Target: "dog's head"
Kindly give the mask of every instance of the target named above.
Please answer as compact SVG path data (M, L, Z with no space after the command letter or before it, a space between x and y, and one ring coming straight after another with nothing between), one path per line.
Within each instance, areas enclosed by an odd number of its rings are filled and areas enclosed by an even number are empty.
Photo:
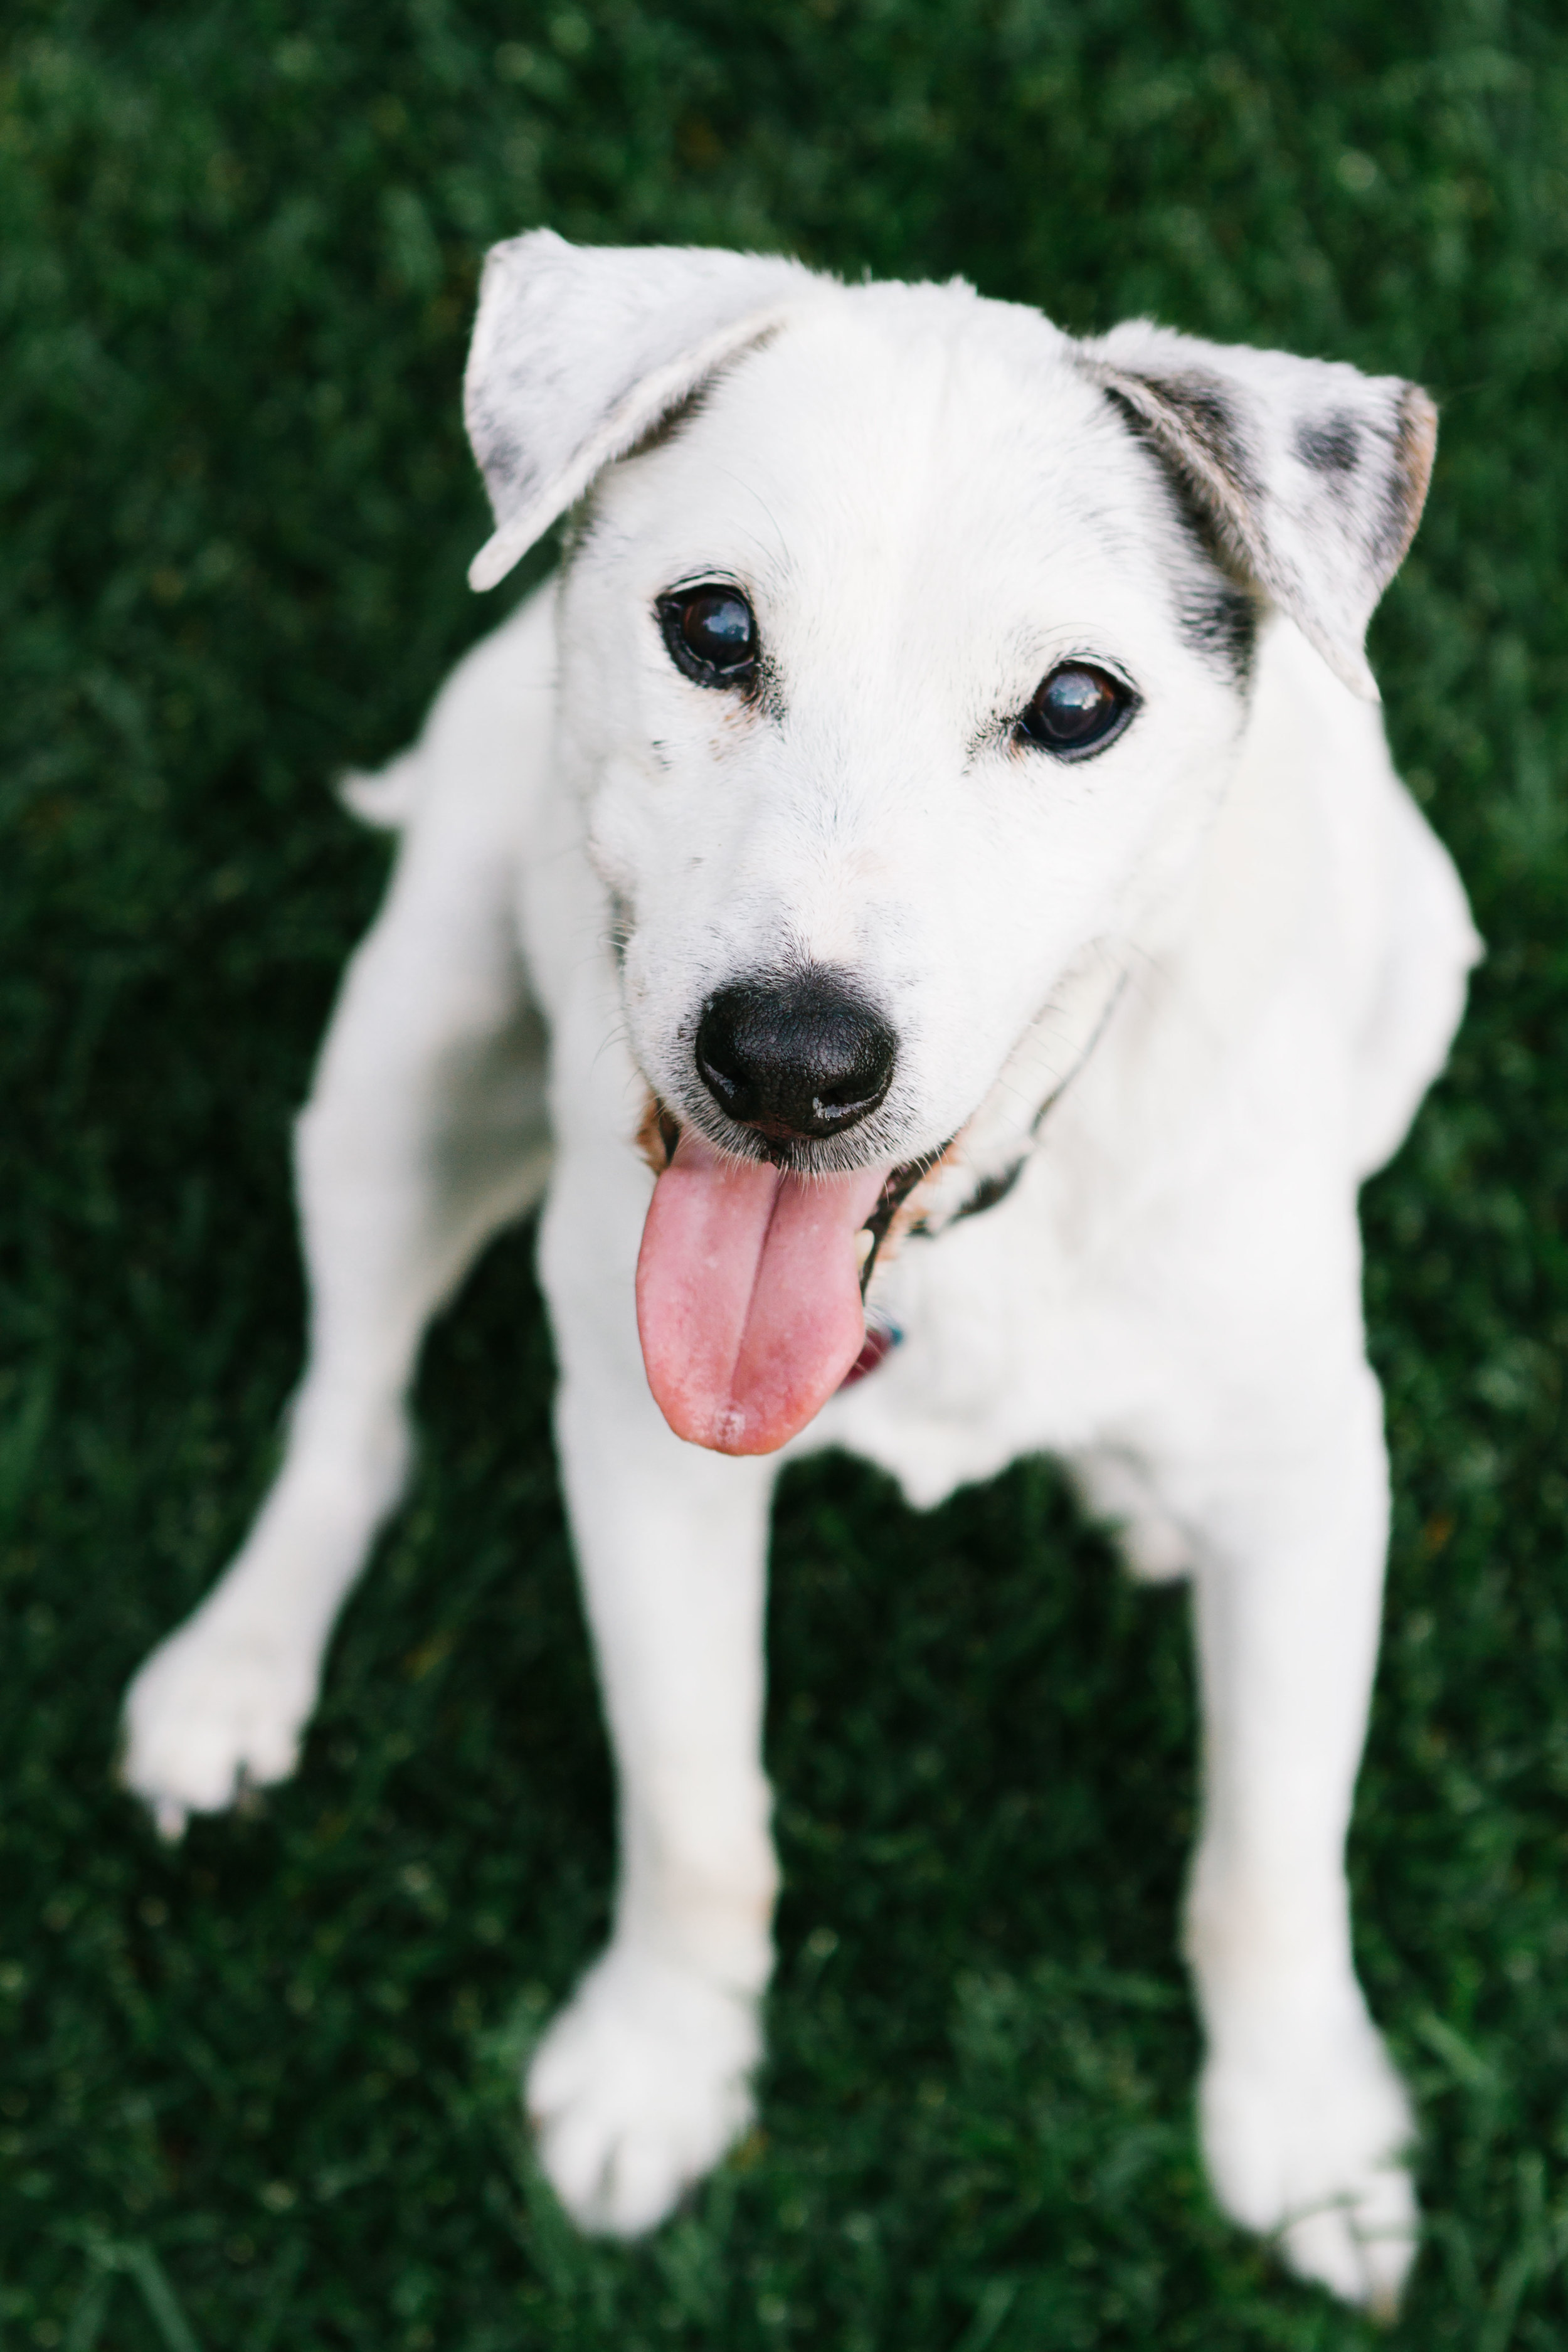
M472 574L490 585L563 509L584 499L561 591L564 746L589 795L589 841L613 900L626 1026L673 1155L650 1212L638 1287L645 1354L656 1395L679 1433L731 1451L771 1450L812 1416L857 1354L867 1236L901 1186L972 1124L1045 1013L1091 961L1104 968L1189 868L1224 790L1246 715L1256 625L1269 607L1294 622L1352 691L1374 693L1362 647L1367 619L1415 529L1431 461L1434 412L1416 387L1338 365L1206 344L1141 323L1075 342L1031 310L982 300L965 287L841 286L787 261L705 251L575 250L543 231L496 248L488 261L467 386L468 420L499 526Z

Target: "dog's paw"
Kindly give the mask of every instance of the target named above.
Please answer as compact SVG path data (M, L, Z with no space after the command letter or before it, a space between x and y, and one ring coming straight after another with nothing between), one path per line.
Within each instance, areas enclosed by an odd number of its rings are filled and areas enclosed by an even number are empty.
M528 2070L525 2095L545 2173L568 2212L584 2230L629 2237L651 2229L669 2213L688 2187L710 2170L747 2126L753 2112L749 2079L761 2050L755 2002L668 1962L612 1945L550 2028Z
M219 1811L231 1804L243 1789L279 1782L293 1771L316 1692L315 1661L261 1639L199 1618L154 1650L137 1674L125 1698L121 1780L148 1805L163 1837L179 1837L191 1812Z
M1260 2233L1276 2233L1282 2259L1299 2274L1385 2319L1393 2316L1417 2246L1418 2211L1405 2157L1413 2137L1413 2120L1405 2092L1371 2023L1363 2016L1349 2020L1331 2037L1282 2034L1268 2059L1211 2057L1200 2087L1200 2111L1205 2159L1217 2200L1237 2221Z

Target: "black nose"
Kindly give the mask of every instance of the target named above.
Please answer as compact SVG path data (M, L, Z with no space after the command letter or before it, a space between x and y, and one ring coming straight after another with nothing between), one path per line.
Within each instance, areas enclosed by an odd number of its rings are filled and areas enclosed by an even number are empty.
M825 1138L853 1126L881 1104L892 1078L897 1049L895 1034L838 973L818 967L787 979L769 975L734 984L716 993L704 1007L696 1039L697 1069L711 1095L730 1118L771 1139Z

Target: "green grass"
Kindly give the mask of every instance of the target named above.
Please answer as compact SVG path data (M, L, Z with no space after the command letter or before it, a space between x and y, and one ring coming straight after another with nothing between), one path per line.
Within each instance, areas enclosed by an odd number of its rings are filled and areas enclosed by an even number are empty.
M479 251L541 220L579 237L756 242L849 271L967 276L1088 330L1131 311L1421 376L1443 403L1444 436L1427 523L1373 635L1397 753L1463 865L1491 951L1451 1075L1368 1205L1370 1321L1388 1397L1398 1499L1386 1651L1353 1844L1362 1968L1420 2101L1428 2241L1395 2345L1555 2348L1568 2331L1568 1849L1562 1368L1568 1344L1564 515L1568 510L1568 31L1558 10L1482 0L1258 7L1253 0L595 0L531 8L500 0L9 2L0 88L0 1603L5 1614L0 1827L0 2344L117 2352L633 2347L974 2352L1366 2346L1372 2335L1217 2221L1199 2179L1189 2110L1195 2042L1173 1922L1194 1802L1184 1601L1129 1590L1037 1465L917 1520L869 1473L836 1461L791 1476L778 1521L771 1735L786 1882L763 2126L669 2230L631 2252L576 2242L531 2174L515 2116L518 2058L601 1934L610 1864L609 1780L548 1442L549 1350L522 1234L495 1249L429 1349L418 1486L344 1625L301 1776L259 1811L163 1850L110 1781L118 1694L142 1651L210 1581L262 1486L300 1339L285 1139L341 962L381 887L384 853L335 810L327 782L397 747L456 652L495 615L461 577L486 526L455 398Z

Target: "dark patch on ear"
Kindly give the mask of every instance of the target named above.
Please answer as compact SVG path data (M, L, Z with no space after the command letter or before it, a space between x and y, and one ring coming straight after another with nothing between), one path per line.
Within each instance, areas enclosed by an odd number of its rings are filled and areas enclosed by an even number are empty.
M1353 473L1361 457L1361 435L1355 417L1342 411L1300 424L1295 434L1295 452L1304 466L1331 477Z
M1127 426L1154 458L1173 510L1173 518L1186 543L1191 567L1176 581L1178 629L1191 650L1219 668L1245 694L1251 681L1258 623L1258 596L1238 574L1211 505L1199 494L1188 471L1173 456L1152 423L1115 385L1101 388Z
M1215 467L1229 480L1241 500L1250 504L1260 499L1263 490L1237 414L1223 386L1212 377L1197 373L1143 378L1152 394L1185 431L1189 438Z

